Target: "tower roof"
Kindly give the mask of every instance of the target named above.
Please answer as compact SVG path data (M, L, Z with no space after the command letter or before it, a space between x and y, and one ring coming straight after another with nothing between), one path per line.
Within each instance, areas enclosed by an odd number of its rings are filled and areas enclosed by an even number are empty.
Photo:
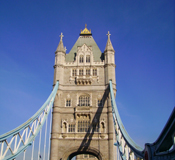
M75 59L75 55L76 57L78 47L80 47L84 44L85 44L89 47L92 47L93 57L94 55L94 61L98 62L102 61L102 53L98 46L97 45L95 41L91 35L89 36L82 36L80 35L78 39L70 51L69 54L66 54L66 61L69 62L73 62Z
M61 52L65 52L65 49L63 44L63 40L62 40L64 36L62 32L60 36L60 41L56 50L56 52L60 51Z
M92 36L91 32L92 31L87 29L87 25L85 23L85 28L82 32L82 29L80 35L78 39L70 51L69 54L66 54L66 61L68 62L72 62L74 61L77 54L77 50L79 46L80 47L84 44L88 45L87 46L92 48L93 55L94 61L99 62L103 60L103 54L96 43Z
M110 34L111 35L109 31L108 30L108 35L107 33L108 38L107 43L105 49L105 51L110 51L108 50L113 51L114 51L114 49L111 42L110 38Z

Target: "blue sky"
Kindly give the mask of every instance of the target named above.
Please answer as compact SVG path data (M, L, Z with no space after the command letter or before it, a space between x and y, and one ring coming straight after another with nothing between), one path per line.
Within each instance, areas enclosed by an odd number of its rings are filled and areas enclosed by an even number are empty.
M132 0L124 0L106 1L102 0L76 1L48 1L44 0L40 1L24 1L20 0L14 1L0 1L0 110L0 135L15 128L30 118L40 107L49 95L52 89L54 68L54 53L59 42L61 31L64 35L63 42L67 49L67 54L78 38L80 31L86 23L88 29L91 29L93 37L103 53L107 40L106 32L110 31L112 44L115 50L116 76L117 90L116 100L121 118L126 129L135 142L144 147L145 142L154 142L158 137L169 117L175 105L175 53L174 46L175 42L174 23L174 11L175 2L172 0L154 0L150 1Z

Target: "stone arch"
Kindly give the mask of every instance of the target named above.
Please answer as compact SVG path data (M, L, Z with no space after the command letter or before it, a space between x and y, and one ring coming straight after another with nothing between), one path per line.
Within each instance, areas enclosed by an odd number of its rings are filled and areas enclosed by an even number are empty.
M78 148L79 150L79 146L74 147L70 148L69 149L65 151L62 158L60 159L65 160L70 160L75 156L81 154L91 154L97 157L99 159L97 160L102 160L103 158L103 156L101 152L97 149L92 147L88 147L87 149L79 151Z

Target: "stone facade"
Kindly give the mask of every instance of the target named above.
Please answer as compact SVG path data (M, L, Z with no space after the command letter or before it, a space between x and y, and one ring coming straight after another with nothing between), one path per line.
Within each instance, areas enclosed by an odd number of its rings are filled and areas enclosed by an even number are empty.
M116 86L115 75L115 63L114 54L115 52L112 45L109 32L106 46L104 53L101 52L93 38L90 30L86 28L81 32L79 37L75 44L69 53L67 55L63 43L63 35L61 34L59 44L55 53L54 78L54 84L59 80L59 88L56 95L54 103L52 125L51 147L50 160L66 160L80 154L77 158L81 159L82 154L87 158L86 154L90 154L97 157L94 159L112 160L116 159L116 149L114 145L114 134L111 104L108 85L111 78L112 80L115 91Z

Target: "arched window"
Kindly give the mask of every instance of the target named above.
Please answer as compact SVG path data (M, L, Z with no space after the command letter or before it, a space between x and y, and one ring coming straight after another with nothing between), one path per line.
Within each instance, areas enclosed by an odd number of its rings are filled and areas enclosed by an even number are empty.
M78 123L78 132L87 132L89 128L90 124L90 120L79 120Z
M83 69L79 69L79 75L82 76L83 76Z
M93 69L93 76L97 76L97 69Z
M90 76L90 69L86 69L86 75Z
M86 63L90 63L90 56L88 56L90 55L86 56Z
M66 101L66 107L70 107L71 105L71 101L72 100L68 99Z
M68 132L75 132L75 124L69 124Z
M79 99L79 106L90 106L90 97L88 96L80 96Z
M82 115L79 114L78 113L76 118L77 120L77 132L90 132L91 128L90 127L90 115L88 114L80 114Z
M79 63L83 63L84 62L84 58L82 54L79 59Z
M78 70L74 69L72 71L72 76L77 76L77 71Z

